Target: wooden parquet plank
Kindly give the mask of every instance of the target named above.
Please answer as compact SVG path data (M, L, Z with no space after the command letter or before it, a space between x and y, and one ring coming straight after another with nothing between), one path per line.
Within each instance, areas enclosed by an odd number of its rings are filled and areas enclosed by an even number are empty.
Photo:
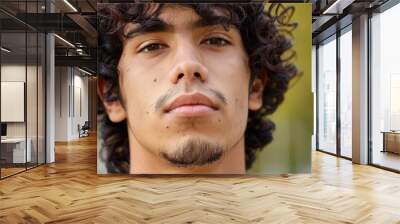
M333 223L400 223L400 175L372 167L352 164L351 162L318 152L313 152L313 174L273 176L243 176L239 177L223 176L189 176L185 177L173 176L96 175L96 142L94 136L77 141L57 144L56 149L56 163L42 166L0 181L0 223L155 223Z

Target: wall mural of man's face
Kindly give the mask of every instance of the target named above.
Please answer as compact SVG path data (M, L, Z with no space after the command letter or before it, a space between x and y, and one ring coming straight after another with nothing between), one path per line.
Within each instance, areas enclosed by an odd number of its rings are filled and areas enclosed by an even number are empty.
M142 162L134 159L143 156L154 157L153 161L183 169L194 169L217 164L234 151L244 163L244 134L247 122L248 110L256 110L261 107L262 85L258 79L249 92L250 72L248 60L239 31L232 25L228 30L221 25L207 25L192 9L182 6L170 5L163 8L159 17L152 29L134 32L141 25L133 23L127 24L122 32L129 37L123 40L123 50L118 66L121 101L107 107L108 114L113 123L127 119L129 140L131 155L131 166ZM136 172L131 167L131 173Z

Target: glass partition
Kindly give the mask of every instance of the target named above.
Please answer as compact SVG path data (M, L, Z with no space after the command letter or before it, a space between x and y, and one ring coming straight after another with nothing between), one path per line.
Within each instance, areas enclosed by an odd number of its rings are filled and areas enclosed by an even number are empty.
M38 72L37 77L37 103L38 101L37 110L37 161L39 165L45 163L46 154L45 147L45 99L46 99L45 95L46 91L45 92L46 87L45 80L46 82L45 75L46 56L45 47L46 43L45 34L41 33L38 33L38 61L37 68Z
M27 139L28 145L27 149L31 151L30 156L31 157L27 164L28 168L32 167L37 165L37 145L37 121L38 123L37 116L38 116L37 109L37 100L38 96L37 93L38 89L37 87L38 65L37 67L38 59L38 52L37 46L38 36L36 32L28 32L27 35L28 51L27 74L27 97L26 101L27 105L26 109L27 113Z
M318 96L318 149L327 152L336 154L336 84L336 36L333 36L326 41L320 44L318 48Z
M352 158L352 33L351 26L350 26L344 30L340 37L340 145L340 154L345 157Z
M45 46L45 35L34 27L22 21L27 21L28 13L39 13L43 12L44 1L0 1L0 44L1 48L0 67L1 95L0 99L1 123L0 166L0 179L27 170L45 162L45 61L46 57Z
M400 46L398 42L400 38L400 34L396 28L400 19L400 3L384 12L374 15L371 20L372 31L371 66L372 70L371 75L371 112L370 116L371 124L371 135L372 147L371 162L376 165L400 171L400 77L400 66L398 54L400 51Z
M30 147L30 142L27 143L26 95L27 85L27 60L28 56L27 51L27 33L24 25L20 24L14 27L8 27L3 22L1 32L1 87L1 106L0 104L2 131L2 137L0 146L2 163L1 166L1 172L2 178L26 170L27 162L31 162L31 158L32 152ZM13 20L14 18L7 14L2 13L1 18L6 19ZM24 3L20 2L19 7L24 8Z

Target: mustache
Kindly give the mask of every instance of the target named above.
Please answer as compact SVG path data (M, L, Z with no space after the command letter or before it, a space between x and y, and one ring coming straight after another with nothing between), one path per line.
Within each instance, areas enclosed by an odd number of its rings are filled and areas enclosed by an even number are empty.
M173 87L169 89L168 89L166 93L160 96L157 100L155 104L155 111L159 111L168 101L177 95L181 92L183 92L180 87ZM225 98L224 94L217 90L215 90L206 86L198 86L200 87L195 89L199 90L202 93L206 94L208 96L213 97L217 99L223 104L226 105L227 103L226 96Z

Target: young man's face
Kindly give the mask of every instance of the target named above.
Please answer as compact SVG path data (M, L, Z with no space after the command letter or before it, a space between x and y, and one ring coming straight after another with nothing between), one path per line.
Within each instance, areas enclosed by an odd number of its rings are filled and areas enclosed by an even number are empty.
M115 122L127 119L129 132L133 133L135 139L142 147L155 155L174 163L188 165L203 165L219 159L222 154L226 153L237 144L243 142L249 109L258 110L261 105L262 88L249 92L250 72L248 58L243 45L239 31L233 25L226 31L222 25L208 25L200 22L201 18L190 8L181 6L169 5L162 9L159 19L165 23L163 26L154 26L151 32L132 32L141 25L128 23L124 29L124 34L131 36L123 40L123 51L118 65L120 92L122 98L121 107L114 113L109 113L110 119Z

